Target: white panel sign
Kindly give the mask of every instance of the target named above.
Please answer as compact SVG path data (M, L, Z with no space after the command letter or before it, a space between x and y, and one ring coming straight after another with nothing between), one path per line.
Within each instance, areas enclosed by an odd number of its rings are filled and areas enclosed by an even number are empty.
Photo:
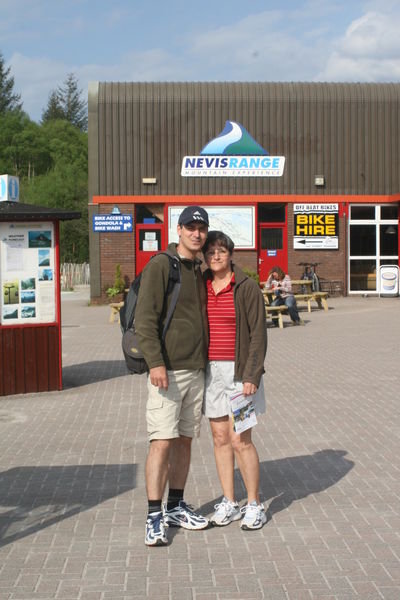
M0 175L0 201L10 201L19 202L19 178L15 176L5 175Z

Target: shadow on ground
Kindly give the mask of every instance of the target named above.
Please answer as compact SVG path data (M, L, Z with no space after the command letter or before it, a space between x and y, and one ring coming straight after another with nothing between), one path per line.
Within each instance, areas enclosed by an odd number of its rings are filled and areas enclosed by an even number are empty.
M62 521L76 514L87 510L105 501L135 488L137 467L131 464L101 465L87 465L24 467L13 468L0 474L0 505L3 511L0 515L0 547L16 541Z
M68 366L62 368L63 389L69 389L83 386L98 382L112 379L129 374L124 360L106 360L104 361L92 361Z
M267 512L269 521L277 513L287 508L295 501L303 499L310 495L322 492L338 483L354 467L354 462L346 458L347 452L343 450L325 449L309 455L303 455L268 461L260 462L260 492L261 500L264 504L270 502ZM246 494L239 470L235 468L235 484L238 502L246 499ZM199 511L203 514L211 514L214 509L214 504L220 500L221 496L201 506Z

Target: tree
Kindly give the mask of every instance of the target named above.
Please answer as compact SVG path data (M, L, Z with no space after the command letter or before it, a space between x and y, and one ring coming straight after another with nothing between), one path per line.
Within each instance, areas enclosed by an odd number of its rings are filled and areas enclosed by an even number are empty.
M0 53L0 115L12 111L18 111L22 109L21 95L14 92L14 77L10 75L11 67L6 68L4 59L2 53Z
M51 120L61 119L61 120L65 119L65 114L58 95L57 91L53 90L49 95L48 103L46 108L42 114L42 122L45 123Z
M87 134L65 120L59 120L55 119L41 125L41 143L48 153L50 162L48 168L39 172L35 168L35 177L29 179L27 175L21 183L21 201L38 205L80 211L83 217L78 220L62 222L60 228L60 256L61 262L83 262L88 260L88 208L87 204L88 190L87 172L88 168L87 149Z
M82 131L86 131L88 122L87 113L87 102L82 97L82 91L78 86L78 81L75 75L71 73L67 77L63 85L54 90L50 93L48 103L46 108L42 114L42 122L44 123L51 120L60 119L67 121Z

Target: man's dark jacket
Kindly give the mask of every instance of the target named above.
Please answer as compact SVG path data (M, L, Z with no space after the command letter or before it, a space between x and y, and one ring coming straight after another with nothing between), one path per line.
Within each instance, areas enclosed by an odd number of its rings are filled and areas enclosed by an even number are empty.
M152 258L143 270L135 317L135 328L138 336L139 344L149 368L164 366L169 370L194 369L205 368L207 356L208 334L205 301L205 289L200 270L201 261L195 261L180 257L181 286L178 301L173 316L166 334L164 347L160 342L164 323L171 298L171 294L166 295L169 278L169 260L167 256L160 254ZM177 256L176 244L171 244L167 247Z

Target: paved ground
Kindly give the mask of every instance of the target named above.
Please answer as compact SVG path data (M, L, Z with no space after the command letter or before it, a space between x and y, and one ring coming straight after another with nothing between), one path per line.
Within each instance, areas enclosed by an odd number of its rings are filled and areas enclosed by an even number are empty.
M147 447L144 418L145 376L127 376L120 352L120 333L117 324L109 324L107 307L88 307L87 289L63 295L63 359L65 388L62 392L0 398L0 599L115 600L139 598L211 600L246 599L302 600L307 599L400 599L400 445L399 394L400 298L330 298L330 310L304 313L306 328L269 329L266 384L268 411L256 429L255 438L260 455L262 496L269 513L269 523L259 532L242 532L237 525L198 532L173 530L169 547L148 549L143 544L146 503L142 473ZM220 494L214 463L208 423L204 422L200 439L194 443L192 468L185 498L208 515ZM237 478L238 499L244 500L244 489Z

